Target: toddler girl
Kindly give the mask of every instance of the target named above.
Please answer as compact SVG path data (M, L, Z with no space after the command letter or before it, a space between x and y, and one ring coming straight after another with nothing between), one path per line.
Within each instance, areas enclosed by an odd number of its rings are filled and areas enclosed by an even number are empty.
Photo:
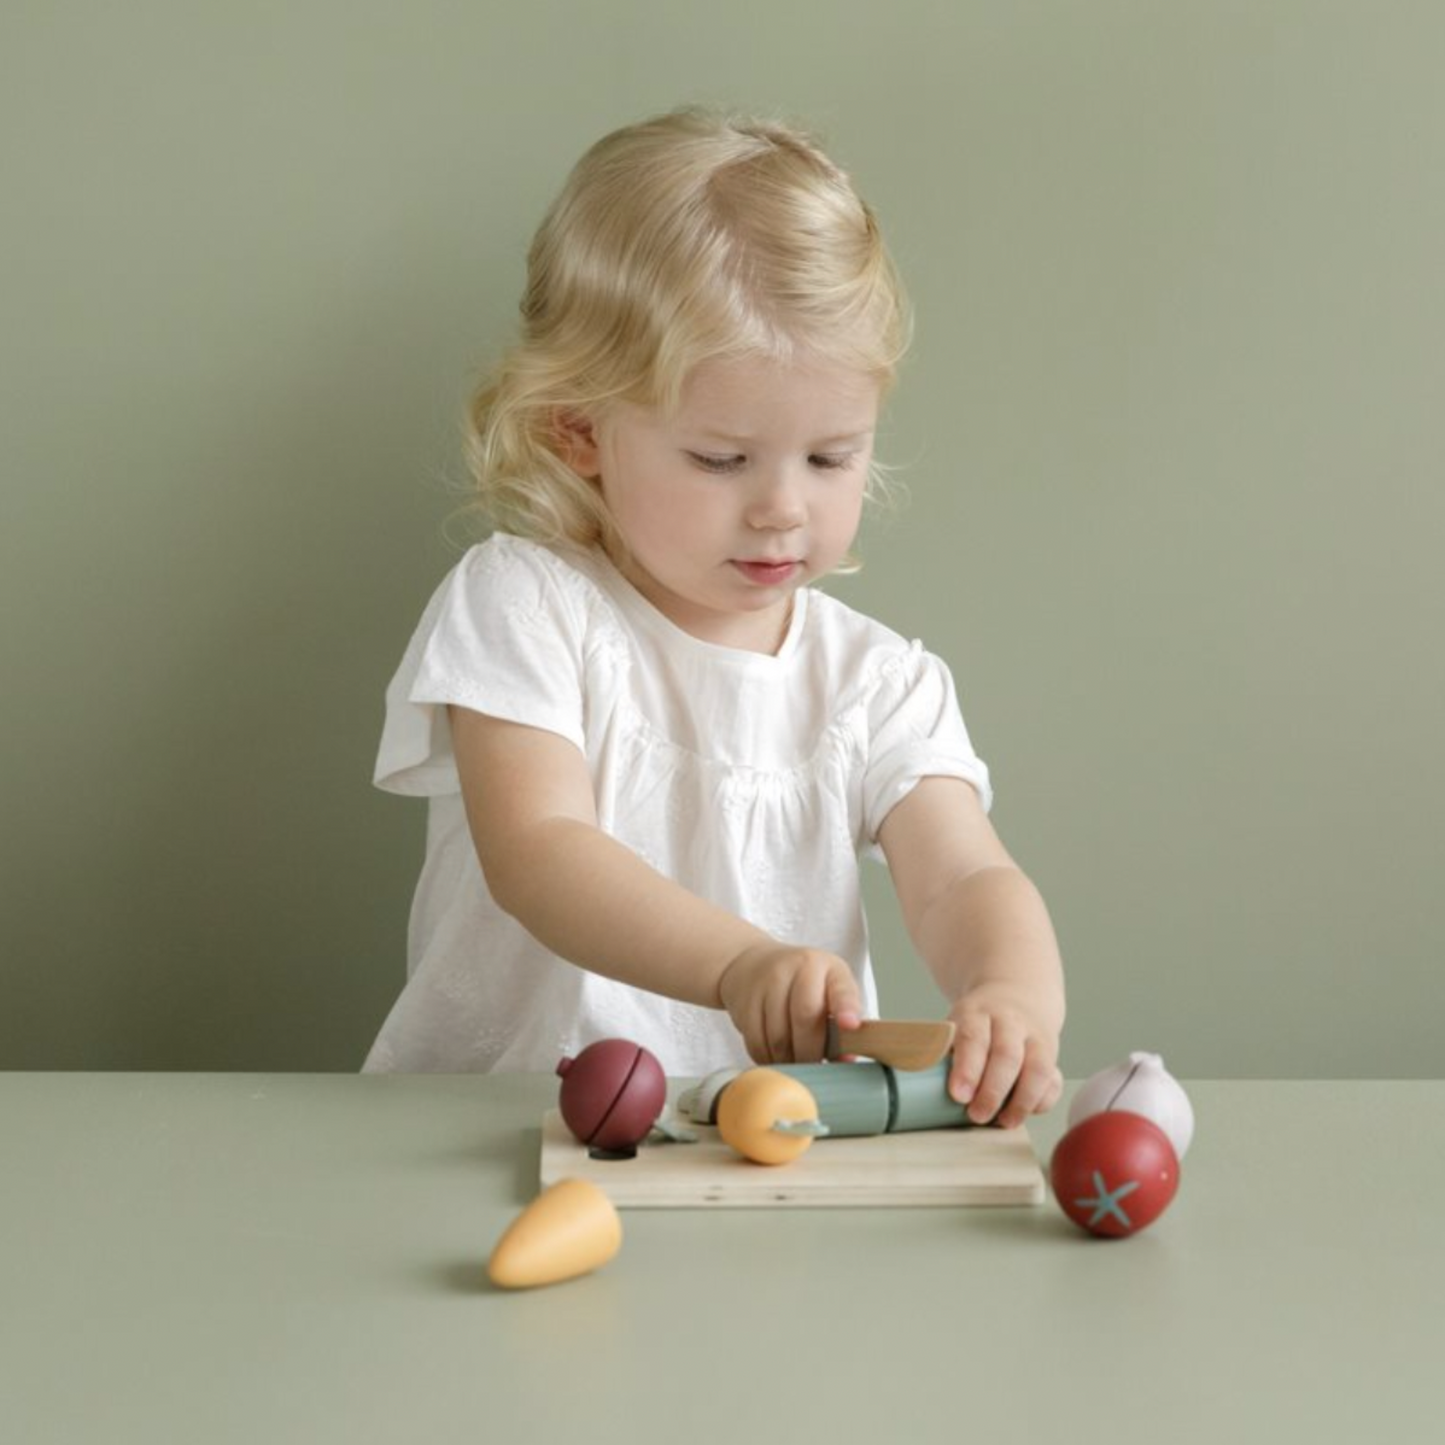
M368 1070L544 1070L598 1038L623 1036L649 1048L672 1076L743 1064L819 1059L829 1014L846 1026L877 1010L857 869L861 854L886 860L912 937L960 1030L948 1086L977 1119L1013 1124L1057 1101L1064 998L1059 956L1044 904L989 825L989 775L966 733L948 668L936 657L808 584L847 567L870 477L878 410L906 343L905 301L870 209L811 139L787 127L684 110L612 133L583 155L531 245L520 339L474 402L470 446L480 500L495 534L466 553L432 598L389 690L376 784L429 800L427 852L410 923L408 982L366 1060Z

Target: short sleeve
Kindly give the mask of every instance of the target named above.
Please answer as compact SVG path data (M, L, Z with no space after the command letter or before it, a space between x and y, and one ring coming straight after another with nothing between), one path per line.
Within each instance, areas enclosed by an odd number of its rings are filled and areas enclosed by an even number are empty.
M433 595L387 690L385 721L374 776L375 785L387 791L411 796L438 796L459 791L446 708L449 703L556 733L584 747L582 684L586 617L558 574L561 564L541 547L499 537L471 549Z
M888 814L922 778L930 776L958 777L972 784L987 811L993 803L988 768L974 750L959 707L952 675L946 664L915 642L905 654L895 657L883 671L868 705L869 748L863 783L864 822L868 844L876 847L878 832Z

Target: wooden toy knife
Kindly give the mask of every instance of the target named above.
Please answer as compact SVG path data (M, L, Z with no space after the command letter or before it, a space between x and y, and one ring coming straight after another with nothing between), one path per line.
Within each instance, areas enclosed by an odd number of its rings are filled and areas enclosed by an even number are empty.
M931 1068L947 1054L954 1041L955 1025L950 1021L907 1021L865 1020L855 1029L840 1029L833 1017L828 1018L824 1057L831 1061L853 1055L863 1056L897 1069L915 1071Z

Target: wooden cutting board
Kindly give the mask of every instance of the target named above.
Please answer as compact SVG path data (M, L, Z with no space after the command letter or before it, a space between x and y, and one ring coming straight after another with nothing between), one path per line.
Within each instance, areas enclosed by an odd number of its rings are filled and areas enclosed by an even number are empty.
M1044 1178L1025 1127L932 1130L857 1138L822 1139L786 1166L762 1166L742 1158L720 1139L715 1128L698 1126L699 1143L646 1143L632 1160L593 1160L553 1109L542 1123L541 1182L543 1188L565 1177L581 1177L599 1186L618 1207L845 1207L1034 1205L1045 1199Z

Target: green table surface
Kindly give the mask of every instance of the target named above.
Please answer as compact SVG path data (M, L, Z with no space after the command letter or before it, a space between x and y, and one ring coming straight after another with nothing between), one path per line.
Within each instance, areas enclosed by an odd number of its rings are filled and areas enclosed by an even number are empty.
M892 1441L1155 1442L1434 1441L1445 1435L1445 1082L1187 1082L1198 1122L1175 1204L1153 1227L1128 1241L1097 1241L1078 1232L1053 1205L999 1209L625 1210L623 1252L600 1272L550 1289L505 1294L485 1283L485 1260L504 1227L536 1191L540 1113L555 1100L554 1079L513 1077L0 1074L0 1440L8 1442L170 1442L569 1441L594 1436L633 1442ZM1065 1105L1028 1126L1042 1161L1065 1128Z

